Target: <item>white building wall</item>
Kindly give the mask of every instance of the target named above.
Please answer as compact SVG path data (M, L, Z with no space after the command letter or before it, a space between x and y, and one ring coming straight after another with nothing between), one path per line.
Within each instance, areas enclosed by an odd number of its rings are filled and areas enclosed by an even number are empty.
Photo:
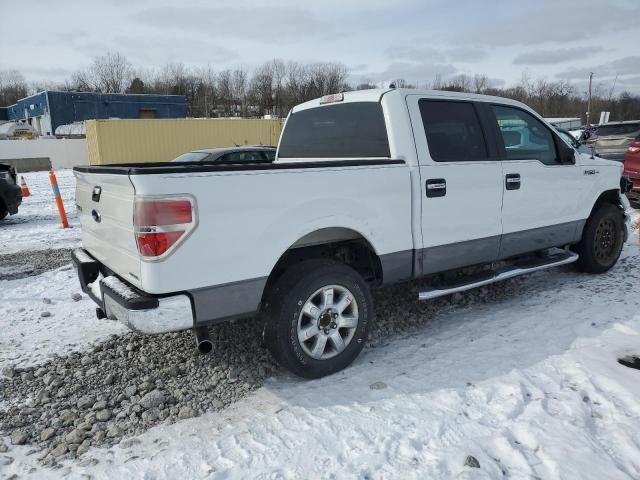
M35 158L41 158L45 157L50 159L53 169L71 168L75 166L89 164L88 155L87 143L86 139L68 139L41 138L32 140L0 140L0 163L4 159Z

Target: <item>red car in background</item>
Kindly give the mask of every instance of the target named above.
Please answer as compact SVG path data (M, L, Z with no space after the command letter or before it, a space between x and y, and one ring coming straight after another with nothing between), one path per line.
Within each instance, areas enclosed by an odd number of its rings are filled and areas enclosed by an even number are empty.
M633 183L633 188L627 194L631 204L635 208L640 208L640 135L629 144L624 160L624 175L630 178Z

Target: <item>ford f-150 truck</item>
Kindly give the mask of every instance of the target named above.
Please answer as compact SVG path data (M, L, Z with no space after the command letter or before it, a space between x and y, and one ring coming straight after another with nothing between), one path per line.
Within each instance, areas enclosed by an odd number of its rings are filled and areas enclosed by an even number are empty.
M281 364L299 376L313 378L331 374L349 365L361 351L375 317L370 287L425 277L428 285L418 298L427 300L533 271L574 262L583 272L604 273L616 263L629 230L625 192L629 188L620 163L577 153L541 117L525 105L505 98L447 92L392 89L333 94L294 107L287 118L273 164L209 164L205 162L163 163L76 167L76 200L81 223L83 248L73 253L82 287L99 305L98 314L124 322L142 334L193 329L201 351L211 350L206 330L220 321L258 315L267 347Z

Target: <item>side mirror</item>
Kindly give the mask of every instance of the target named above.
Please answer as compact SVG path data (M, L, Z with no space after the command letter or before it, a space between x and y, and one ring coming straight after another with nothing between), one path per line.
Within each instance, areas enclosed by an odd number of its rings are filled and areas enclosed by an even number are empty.
M575 164L575 150L567 145L565 143L560 150L559 154L560 156L560 164Z

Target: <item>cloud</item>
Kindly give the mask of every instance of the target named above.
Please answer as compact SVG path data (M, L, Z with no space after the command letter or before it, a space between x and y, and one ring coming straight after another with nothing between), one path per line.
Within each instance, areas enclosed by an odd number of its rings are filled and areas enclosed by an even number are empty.
M582 68L569 69L558 73L555 77L567 79L581 79L589 76L590 72L594 72L595 78L606 78L625 75L634 75L640 73L640 56L629 56L606 63Z
M578 58L581 59L606 50L598 46L592 46L590 47L561 48L552 50L536 50L520 54L512 61L516 65L538 65L555 64L560 63Z
M259 7L251 8L229 7L200 7L184 5L179 7L151 7L133 14L131 18L134 22L157 28L174 30L183 33L187 31L197 31L213 38L239 38L271 43L280 43L284 38L291 39L307 39L310 35L328 33L331 29L325 23L320 15L311 15L308 11L294 7Z
M584 1L572 0L537 0L534 4L526 8L517 3L503 9L498 9L490 23L477 21L475 27L462 32L453 30L452 40L466 43L471 42L475 45L507 46L512 45L533 45L558 42L573 42L590 39L614 32L618 33L630 30L637 31L640 14L640 3L636 0L591 2L587 5Z
M413 45L398 45L393 47L388 48L385 52L386 57L394 61L427 62L432 63L445 61L445 56L442 51L431 47L425 47Z
M460 47L447 50L447 57L452 60L462 62L475 62L483 60L488 56L487 52L479 48L473 47Z
M457 73L457 69L452 64L436 63L427 63L393 62L387 66L384 70L368 74L368 76L372 81L380 82L403 79L410 83L419 85L423 85L427 82L431 82L438 75L444 79Z

